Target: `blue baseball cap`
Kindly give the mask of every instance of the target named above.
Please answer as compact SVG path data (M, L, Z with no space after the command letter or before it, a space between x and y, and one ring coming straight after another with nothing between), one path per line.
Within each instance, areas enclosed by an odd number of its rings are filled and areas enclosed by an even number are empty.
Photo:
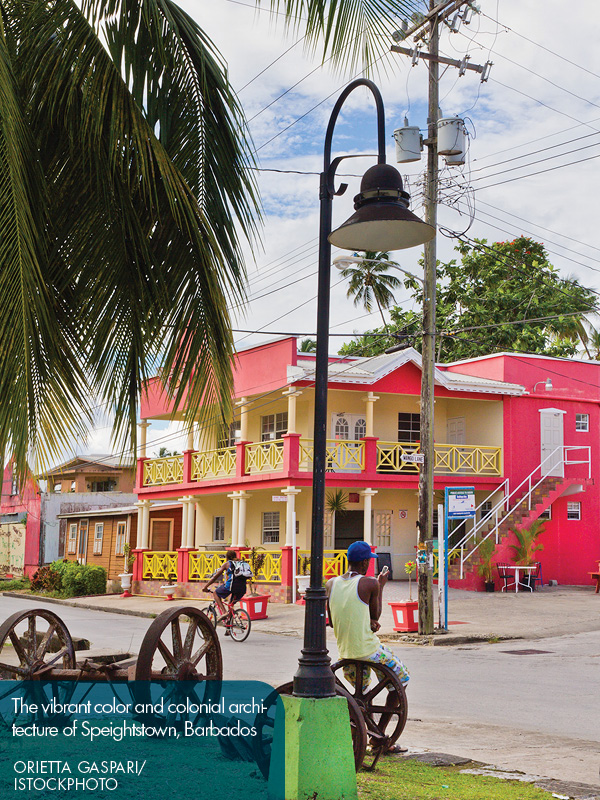
M347 551L347 558L349 562L355 563L372 558L377 558L377 556L372 553L370 545L364 541L356 541L350 545Z

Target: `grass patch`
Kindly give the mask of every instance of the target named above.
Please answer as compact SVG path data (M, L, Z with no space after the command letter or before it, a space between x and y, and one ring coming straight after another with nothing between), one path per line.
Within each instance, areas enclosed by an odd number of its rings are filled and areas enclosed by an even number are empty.
M375 771L371 773L362 771L358 774L359 800L550 800L552 794L527 783L480 776L461 774L460 767L435 767L410 759L385 758L379 761Z
M0 581L0 591L25 591L30 589L30 583L28 578L14 578L16 579L4 580Z

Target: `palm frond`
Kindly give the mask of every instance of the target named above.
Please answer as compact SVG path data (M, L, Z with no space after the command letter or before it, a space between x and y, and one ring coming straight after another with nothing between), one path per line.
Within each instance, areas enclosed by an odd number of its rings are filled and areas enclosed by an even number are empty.
M423 9L423 3L413 0L318 0L270 0L271 9L285 16L285 24L295 30L303 28L306 34L306 46L312 53L322 46L322 60L330 59L335 69L352 73L363 71L368 74L378 70L377 59L388 50L392 32L399 27L400 16L408 16ZM266 1L256 0L258 6Z

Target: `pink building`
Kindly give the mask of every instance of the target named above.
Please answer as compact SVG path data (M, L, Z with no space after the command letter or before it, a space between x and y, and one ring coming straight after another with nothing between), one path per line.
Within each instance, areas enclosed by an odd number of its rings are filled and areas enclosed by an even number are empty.
M18 484L13 475L13 465L10 461L3 471L2 492L0 503L0 572L4 577L31 575L37 570L40 562L40 533L41 499L39 487L34 477L30 474L21 493Z
M135 588L140 593L154 593L167 575L177 570L180 595L198 595L202 581L221 563L227 543L240 550L259 547L266 555L259 576L262 591L289 602L294 546L300 570L305 569L310 537L314 394L314 354L297 352L297 339L290 337L239 352L234 365L235 417L226 424L192 429L184 455L158 459L139 458L136 483L139 502ZM527 355L501 354L437 367L435 394L435 501L442 503L445 486L474 485L478 507L477 518L452 532L452 583L467 588L480 588L482 581L476 574L475 536L490 535L498 540L498 559L506 560L510 524L525 524L540 515L548 517L541 556L544 579L583 585L600 554L598 489L593 479L598 465L598 406L600 402L600 364ZM420 433L419 403L421 358L413 348L373 358L330 357L327 494L344 493L346 511L326 514L326 575L336 574L344 568L344 550L354 539L365 538L391 565L395 579L405 579L403 564L415 556L418 466L402 458L419 451ZM148 420L179 418L158 380L149 381L141 406L143 449ZM165 521L151 524L152 503L176 499L182 504L181 543L165 533Z

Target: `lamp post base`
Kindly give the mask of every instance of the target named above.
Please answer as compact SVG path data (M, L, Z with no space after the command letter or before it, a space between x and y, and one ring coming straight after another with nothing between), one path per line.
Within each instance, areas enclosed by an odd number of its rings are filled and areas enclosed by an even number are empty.
M303 800L314 797L320 800L357 800L356 775L348 707L344 697L314 698L304 698L292 696L282 696L276 713L269 783L269 800ZM282 796L282 771L284 771L284 795Z

